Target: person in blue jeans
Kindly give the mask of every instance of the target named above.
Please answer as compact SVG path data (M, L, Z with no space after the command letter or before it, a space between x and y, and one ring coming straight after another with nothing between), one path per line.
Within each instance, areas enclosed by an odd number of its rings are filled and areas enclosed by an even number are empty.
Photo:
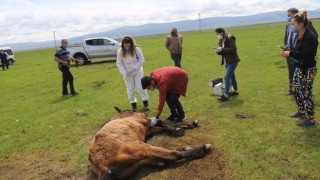
M171 33L166 37L166 41L165 45L168 50L170 53L171 57L175 64L175 66L181 68L182 50L182 45L183 39L182 41L182 36L179 32L178 34L177 28L172 28Z
M240 61L239 57L237 53L236 40L235 36L226 33L224 28L218 28L215 30L218 40L219 38L219 46L216 50L216 53L222 57L221 64L221 65L225 65L226 69L226 73L224 78L225 84L225 90L223 95L219 98L217 99L222 102L227 101L229 96L235 95L239 95L237 83L235 75L235 71L239 61ZM230 82L232 83L234 90L234 92L230 93L229 94L230 88Z

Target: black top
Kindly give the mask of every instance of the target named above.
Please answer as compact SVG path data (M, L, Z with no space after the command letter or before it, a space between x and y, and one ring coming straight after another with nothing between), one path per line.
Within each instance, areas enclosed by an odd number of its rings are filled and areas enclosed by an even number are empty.
M316 66L316 62L315 58L317 53L318 41L314 34L309 31L311 30L306 29L306 31L303 35L302 38L297 35L295 44L293 50L290 51L290 57L294 58L296 60L294 63L296 67L303 69L314 67Z
M8 57L7 53L3 52L4 53L0 53L0 57L1 61L7 61L7 55Z

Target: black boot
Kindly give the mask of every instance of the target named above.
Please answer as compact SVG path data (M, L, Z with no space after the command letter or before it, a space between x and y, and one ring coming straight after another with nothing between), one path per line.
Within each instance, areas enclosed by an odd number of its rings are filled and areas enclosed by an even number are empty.
M147 111L149 110L149 107L148 100L144 101L143 100L144 110Z
M132 107L132 111L135 112L137 111L137 103L131 103Z

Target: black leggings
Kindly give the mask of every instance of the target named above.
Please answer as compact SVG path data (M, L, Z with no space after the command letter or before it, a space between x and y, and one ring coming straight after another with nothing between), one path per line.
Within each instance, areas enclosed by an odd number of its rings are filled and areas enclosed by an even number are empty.
M73 76L69 69L71 68L68 66L58 65L59 68L62 73L62 86L63 90L62 93L64 94L68 94L68 90L67 86L69 82L70 89L70 92L73 93L75 93L73 81Z

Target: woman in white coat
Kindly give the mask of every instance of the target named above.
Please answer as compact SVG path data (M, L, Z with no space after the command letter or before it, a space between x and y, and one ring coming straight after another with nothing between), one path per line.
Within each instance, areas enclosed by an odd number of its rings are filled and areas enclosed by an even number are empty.
M127 91L128 97L132 106L132 111L137 111L137 100L135 97L135 91L138 91L140 94L143 102L144 108L144 110L149 110L148 99L148 95L146 91L142 89L141 83L141 79L144 75L142 66L144 62L144 58L141 48L136 45L135 44L133 38L128 36L125 36L122 40L121 47L118 51L117 56L117 60L116 62L119 70L124 79L127 89Z

